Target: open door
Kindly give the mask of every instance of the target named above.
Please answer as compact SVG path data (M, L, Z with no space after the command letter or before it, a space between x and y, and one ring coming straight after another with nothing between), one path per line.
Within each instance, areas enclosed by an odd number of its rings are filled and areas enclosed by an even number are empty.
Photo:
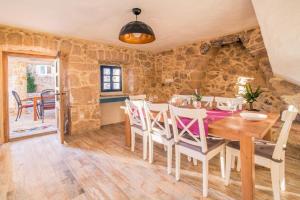
M59 141L62 143L60 144L64 144L65 124L65 112L64 114L65 108L64 109L65 103L65 94L66 94L63 89L63 79L62 77L63 73L62 68L60 65L60 52L59 52L55 61L55 83L56 101L55 106L56 112L57 126L57 130Z

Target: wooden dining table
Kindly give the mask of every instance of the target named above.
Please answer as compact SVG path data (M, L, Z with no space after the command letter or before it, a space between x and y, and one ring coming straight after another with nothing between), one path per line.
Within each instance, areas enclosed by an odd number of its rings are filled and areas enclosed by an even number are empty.
M38 112L37 107L38 101L42 98L39 96L34 96L33 99L33 120L36 121L38 120Z
M271 128L276 122L279 118L280 115L277 113L267 113L268 118L262 121L249 121L242 118L238 113L234 113L234 114L219 120L213 122L208 124L208 130L209 134L217 136L229 140L236 140L240 141L241 175L242 189L242 200L254 200L254 184L255 186L254 177L254 142L253 142L255 138L260 139L264 138ZM125 108L125 144L129 147L131 144L131 133L129 117Z

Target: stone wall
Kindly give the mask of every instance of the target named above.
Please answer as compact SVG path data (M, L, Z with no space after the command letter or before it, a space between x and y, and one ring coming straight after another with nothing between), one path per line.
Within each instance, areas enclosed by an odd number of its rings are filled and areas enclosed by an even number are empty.
M41 64L37 64L28 62L27 68L27 72L30 73L31 73L35 80L36 88L36 93L41 93L43 90L48 89L55 89L55 68L53 62L51 62L46 64L40 63L47 67L47 74L43 75L39 74L37 70L37 66Z
M131 94L140 94L145 93L149 96L155 96L162 100L168 100L172 94L192 94L195 89L199 89L205 95L216 95L232 97L238 93L238 77L247 77L254 78L251 83L256 86L260 85L265 91L257 103L255 104L256 108L268 111L280 111L286 108L288 104L299 105L300 87L274 76L272 72L261 34L259 29L250 30L210 40L196 42L158 53L153 53L83 40L40 33L0 25L0 44L3 51L32 51L54 55L60 50L62 55L61 59L64 72L63 76L65 88L68 92L67 106L71 124L70 125L72 133L80 133L99 128L101 123L100 108L98 101L100 92L99 75L99 64L117 64L123 66L124 92ZM293 134L293 143L300 143L299 130L296 129L297 134Z
M210 40L197 42L161 52L155 55L155 62L156 76L155 89L151 90L149 95L156 96L162 100L167 100L174 94L192 94L195 89L199 89L203 95L234 97L238 95L239 83L239 78L251 78L250 81L254 87L261 86L264 92L255 104L255 108L267 111L281 112L290 104L300 107L300 87L274 76L269 62L267 54L259 28L251 30L242 32ZM299 144L300 140L299 134L300 128L293 128L293 133L291 137L290 143ZM278 134L278 126L274 131ZM299 127L298 124L293 127Z
M238 94L239 78L250 78L250 82L254 87L261 86L264 91L256 105L258 109L262 109L268 111L280 111L293 101L293 104L299 105L299 97L300 87L274 76L272 71L259 29L255 29L235 34L222 37L212 40L202 41L161 52L155 55L155 65L156 75L155 87L161 89L153 89L149 94L155 95L164 100L169 99L172 94L192 94L195 89L199 89L205 95L234 97Z
M17 104L15 99L11 92L12 90L16 91L19 95L21 99L24 99L28 97L27 94L27 84L26 67L26 63L15 60L10 59L8 62L9 67L8 70L8 75L9 75L8 79L8 83L9 89L8 87L9 95L9 111L12 113L16 114L17 112Z
M124 93L144 93L146 88L151 87L154 74L154 57L152 53L138 50L120 47L89 41L73 38L63 37L37 32L5 26L0 26L0 48L2 52L9 51L20 51L29 53L33 52L43 54L52 55L56 55L59 50L61 53L61 65L64 71L62 75L64 82L64 87L68 92L66 105L69 113L68 119L72 134L80 133L99 128L101 124L99 97L100 92L99 69L99 64L117 64L123 67L124 75Z

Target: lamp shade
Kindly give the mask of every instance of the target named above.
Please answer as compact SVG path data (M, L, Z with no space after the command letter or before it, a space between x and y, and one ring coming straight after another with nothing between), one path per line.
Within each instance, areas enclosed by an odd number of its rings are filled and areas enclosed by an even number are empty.
M119 40L120 40L127 43L134 44L144 44L149 43L155 40L155 35L151 27L144 23L145 22L137 21L138 20L130 22L129 23L122 27L122 28L119 34ZM133 11L136 16L139 14L140 14L141 10L138 8L134 8Z

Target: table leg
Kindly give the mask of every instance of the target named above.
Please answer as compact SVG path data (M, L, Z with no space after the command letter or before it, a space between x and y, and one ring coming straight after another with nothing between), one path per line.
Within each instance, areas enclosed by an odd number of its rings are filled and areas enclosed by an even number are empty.
M251 137L247 136L243 136L241 139L240 144L241 170L242 190L242 199L245 200L253 200L254 198L254 184L255 186L254 177L254 144Z
M265 140L272 141L272 132L273 131L269 130L266 135L265 135L263 139Z
M130 148L131 144L131 129L130 124L129 117L127 113L125 113L125 142L126 146L129 146Z
M33 115L34 121L37 121L37 99L38 98L34 97L33 102L33 113L34 117Z

